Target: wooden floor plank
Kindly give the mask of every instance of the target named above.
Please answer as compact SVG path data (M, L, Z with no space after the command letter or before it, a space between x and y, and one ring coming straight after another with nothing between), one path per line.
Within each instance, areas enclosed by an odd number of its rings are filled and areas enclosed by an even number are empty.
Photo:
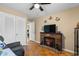
M25 56L73 56L73 54L69 52L63 51L61 52L63 53L59 53L52 50L48 48L44 47L43 47L39 44L35 42L31 41L29 41L29 42L25 49Z

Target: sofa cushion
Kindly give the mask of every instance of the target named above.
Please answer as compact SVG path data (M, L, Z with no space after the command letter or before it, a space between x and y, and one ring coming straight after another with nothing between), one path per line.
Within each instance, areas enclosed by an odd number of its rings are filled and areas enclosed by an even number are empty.
M22 46L20 46L12 48L12 50L16 55L20 56L24 56L24 50Z

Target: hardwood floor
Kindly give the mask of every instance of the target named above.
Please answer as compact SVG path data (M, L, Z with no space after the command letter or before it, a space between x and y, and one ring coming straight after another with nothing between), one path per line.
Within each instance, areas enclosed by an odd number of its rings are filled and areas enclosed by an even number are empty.
M25 56L73 56L73 54L65 51L60 52L62 53L58 52L57 52L48 48L42 46L35 42L31 41L29 41L29 42L25 49Z

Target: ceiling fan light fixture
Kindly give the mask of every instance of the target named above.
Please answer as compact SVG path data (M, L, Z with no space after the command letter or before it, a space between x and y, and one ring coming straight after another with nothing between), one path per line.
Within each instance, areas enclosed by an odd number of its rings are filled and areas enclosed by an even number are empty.
M40 6L39 4L35 4L34 7L38 9Z

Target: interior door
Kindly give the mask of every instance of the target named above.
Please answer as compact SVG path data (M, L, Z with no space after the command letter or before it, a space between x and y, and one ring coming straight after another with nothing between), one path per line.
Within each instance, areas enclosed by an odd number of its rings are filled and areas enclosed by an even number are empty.
M26 45L26 23L25 19L20 17L16 17L15 26L16 36L16 40L21 42L22 45Z
M30 22L29 25L29 30L30 36L30 40L35 41L35 22Z

